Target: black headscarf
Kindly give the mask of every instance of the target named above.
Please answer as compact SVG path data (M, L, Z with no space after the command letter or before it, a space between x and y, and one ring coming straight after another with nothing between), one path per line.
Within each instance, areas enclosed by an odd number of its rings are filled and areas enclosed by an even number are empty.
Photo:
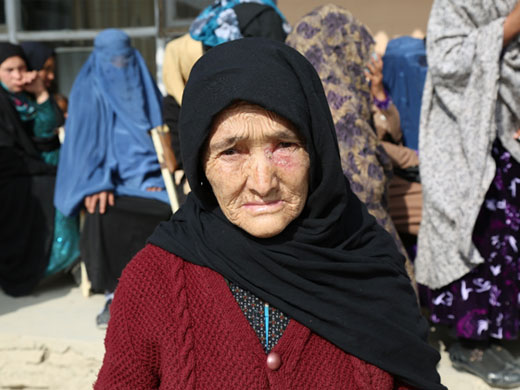
M0 64L4 62L7 58L17 56L21 57L22 59L26 60L26 58L23 50L19 45L13 44L9 42L0 42Z
M278 308L346 352L375 365L418 388L443 389L436 370L439 354L426 341L428 327L426 321L420 314L412 286L404 268L404 261L389 234L381 228L352 191L342 172L334 125L321 82L312 65L298 52L282 43L262 38L246 38L217 46L204 55L192 69L183 97L180 124L180 136L185 171L192 190L186 202L169 222L161 224L150 238L150 242L195 264L208 267ZM214 116L238 99L262 106L290 120L305 138L311 164L308 200L302 214L277 236L266 239L255 238L228 221L219 208L201 165L203 151Z
M50 47L42 43L38 42L22 42L21 46L26 55L28 70L41 70L49 57L55 55L54 50Z
M288 34L283 29L283 21L282 19L275 9L267 5L255 3L240 3L233 7L239 24L240 31L243 37L263 37L278 40L284 42Z

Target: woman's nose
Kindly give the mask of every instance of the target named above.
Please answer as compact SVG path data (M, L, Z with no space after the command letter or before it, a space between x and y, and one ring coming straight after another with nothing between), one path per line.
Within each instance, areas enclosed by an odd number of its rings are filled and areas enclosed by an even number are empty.
M276 170L272 160L272 153L267 151L265 152L260 152L255 154L251 157L253 161L250 165L250 170L248 180L249 187L254 192L263 197L269 194L277 185L277 181Z

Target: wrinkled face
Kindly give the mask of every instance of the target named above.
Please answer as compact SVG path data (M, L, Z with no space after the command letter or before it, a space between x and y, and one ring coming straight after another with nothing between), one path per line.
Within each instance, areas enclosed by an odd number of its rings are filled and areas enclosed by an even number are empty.
M9 91L17 93L23 91L23 81L24 75L27 70L26 63L21 57L17 56L13 56L6 59L0 65L0 81L6 86Z
M308 190L310 159L302 139L288 121L258 106L240 103L219 113L214 123L205 152L203 164L205 173L221 209L228 220L255 237L264 238L272 237L283 231L291 221L298 217L303 209L307 198Z
M50 56L45 62L41 70L38 71L38 73L39 77L43 80L44 84L47 89L50 88L52 83L55 78L55 60L54 56Z

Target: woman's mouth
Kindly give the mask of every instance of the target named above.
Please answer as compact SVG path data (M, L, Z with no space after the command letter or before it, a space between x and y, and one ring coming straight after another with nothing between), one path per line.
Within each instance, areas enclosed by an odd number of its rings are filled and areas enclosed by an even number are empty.
M253 213L256 214L273 213L279 211L283 206L284 201L280 200L273 201L260 201L248 202L243 205L244 208Z

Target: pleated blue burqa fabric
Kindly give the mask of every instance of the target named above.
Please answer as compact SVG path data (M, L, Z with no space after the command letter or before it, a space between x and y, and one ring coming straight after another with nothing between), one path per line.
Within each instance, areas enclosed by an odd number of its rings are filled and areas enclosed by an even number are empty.
M71 91L68 116L65 126L65 139L61 152L56 185L55 206L66 215L73 215L77 212L86 196L105 190L112 191L118 196L134 196L157 199L168 203L166 191L149 192L148 187L164 187L160 172L160 167L148 131L162 123L162 114L161 109L162 97L140 53L131 46L130 39L124 32L116 29L109 29L99 33L94 42L94 50L82 68L75 81Z

